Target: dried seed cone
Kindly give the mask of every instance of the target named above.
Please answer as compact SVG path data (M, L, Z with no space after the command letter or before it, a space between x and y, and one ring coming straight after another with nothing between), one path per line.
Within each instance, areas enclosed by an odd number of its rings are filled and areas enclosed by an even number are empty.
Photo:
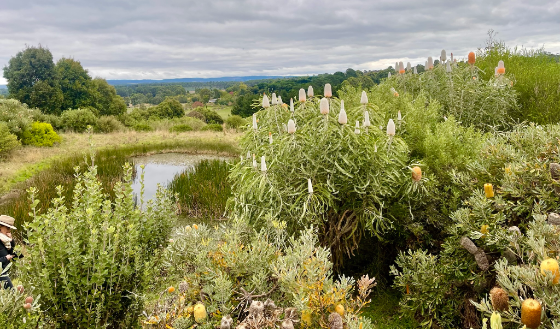
M205 307L202 303L199 303L194 306L194 312L193 310L195 320L197 323L201 323L202 322L206 319L207 315Z
M281 327L283 329L294 329L294 327L293 322L289 319L287 319L282 322Z
M554 180L559 180L560 178L560 164L556 163L550 163L549 167L550 173L551 175Z
M184 293L187 291L188 291L189 287L188 283L183 281L183 282L180 283L178 287L179 291L179 292ZM248 157L249 159L249 156Z
M261 315L263 314L264 308L264 303L260 301L253 301L250 306L249 311L250 314L254 316Z
M499 287L494 287L490 292L490 299L494 310L501 312L508 310L509 306L509 298L507 292L503 289Z
M468 55L468 62L470 65L474 65L475 61L475 54L474 52L470 52Z
M412 168L412 177L413 181L418 182L422 179L422 171L420 167L416 166Z
M553 258L549 258L542 261L540 267L541 274L545 275L546 276L547 271L551 272L554 276L553 280L553 284L558 284L558 283L560 279L560 273L559 266L558 262L554 259Z
M536 300L530 298L523 301L521 309L521 322L526 325L527 328L532 328L534 329L538 328L541 322L541 312L542 308L540 303Z
M233 320L230 315L226 315L222 317L220 328L223 329L230 329L232 328Z
M343 329L343 320L341 316L341 315L336 312L334 312L330 314L328 318L329 324L329 328L332 329Z

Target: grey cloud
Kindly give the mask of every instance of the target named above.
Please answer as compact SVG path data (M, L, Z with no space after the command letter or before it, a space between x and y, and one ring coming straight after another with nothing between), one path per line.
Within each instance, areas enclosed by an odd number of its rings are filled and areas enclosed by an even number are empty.
M442 47L460 57L483 45L489 28L499 32L498 37L511 46L539 47L545 44L548 51L560 52L560 4L555 1L530 2L485 0L452 2L435 0L423 1L346 1L288 0L283 2L267 0L219 0L185 1L174 0L96 1L75 0L25 1L1 0L0 5L0 64L4 65L26 44L48 46L56 59L63 56L78 59L92 74L111 79L202 77L260 74L288 75L332 72L348 68L369 69L383 68L399 59L421 64L427 56L437 56Z

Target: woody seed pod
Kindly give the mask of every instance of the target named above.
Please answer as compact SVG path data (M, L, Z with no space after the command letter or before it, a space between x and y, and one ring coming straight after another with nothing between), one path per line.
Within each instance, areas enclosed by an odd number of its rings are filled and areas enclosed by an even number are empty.
M314 95L313 87L311 86L308 87L307 96L309 97L313 97Z
M369 116L369 112L367 111L365 111L364 116L363 126L366 127L372 126L371 125Z
M230 329L232 328L233 320L230 315L226 315L222 317L220 328L223 329Z
M387 135L390 136L394 136L396 132L396 129L394 121L391 119L390 118L387 127Z
M262 301L258 301L254 300L256 301L252 301L251 306L250 304L249 311L250 315L255 316L262 315L264 311L264 304Z
M361 99L360 103L363 104L367 104L368 102L368 97L365 91L363 91L362 90Z
M490 298L493 309L497 311L502 312L508 309L509 307L509 299L508 295L506 291L500 287L494 287L490 292Z
M295 121L294 123L293 119L291 119L288 121L287 130L289 134L294 134L296 130Z
M328 318L329 324L329 328L332 329L343 329L343 320L339 313L334 312L330 314Z
M265 160L265 156L262 156L261 159L261 170L262 172L266 172L267 170L267 166Z
M290 111L293 112L294 112L294 109L293 98L290 98Z
M475 54L474 52L470 52L468 55L468 62L471 66L474 65L475 61Z
M324 90L324 97L330 98L331 96L332 98L332 89L330 84L328 82L326 85L325 83Z
M272 97L271 101L272 105L274 105L278 104L278 101L275 93L272 93Z
M308 193L311 194L313 193L313 188L312 184L311 179L308 178Z
M442 50L440 55L440 59L443 63L444 62L447 60L446 51L444 50Z
M268 97L266 94L263 94L262 107L265 108L265 109L270 107L270 105Z
M305 93L306 94L304 89L302 87L299 91L299 101L302 102L306 102L306 97Z
M324 115L327 115L329 112L329 103L327 98L322 98L320 102L320 113Z
M338 122L342 125L348 124L347 123L348 121L346 111L345 113L344 102L345 101L341 100L341 107L340 112L338 118Z
M294 329L294 326L292 320L288 319L286 319L282 321L281 326L282 329Z

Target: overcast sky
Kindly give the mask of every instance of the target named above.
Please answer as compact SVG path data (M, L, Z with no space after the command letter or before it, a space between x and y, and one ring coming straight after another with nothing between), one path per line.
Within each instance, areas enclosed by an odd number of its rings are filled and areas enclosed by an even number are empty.
M366 70L385 68L399 60L423 64L427 56L438 56L442 48L462 59L470 51L483 46L490 28L498 32L497 37L511 46L542 47L554 53L560 53L560 1L448 1L347 0L343 1L295 0L280 1L264 0L114 0L0 0L0 65L5 66L11 57L28 45L42 44L50 49L55 59L70 57L80 61L90 74L108 79L147 79L260 75L296 75L343 71L347 68ZM5 78L0 78L0 84L6 84Z

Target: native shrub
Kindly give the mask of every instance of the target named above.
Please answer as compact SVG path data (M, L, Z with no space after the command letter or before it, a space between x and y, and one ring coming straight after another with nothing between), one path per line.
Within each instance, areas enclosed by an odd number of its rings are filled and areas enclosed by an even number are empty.
M230 224L213 227L199 224L179 228L172 242L165 251L163 269L169 277L178 282L161 294L158 304L148 311L144 324L158 328L192 326L196 321L193 315L193 305L204 305L206 317L197 322L201 328L217 328L224 318L231 317L230 323L234 327L241 324L258 328L277 328L283 320L289 319L297 324L302 320L301 326L310 328L329 327L328 317L340 303L345 309L344 320L350 328L371 327L371 323L366 317L360 317L361 309L369 303L367 296L375 281L364 276L358 283L358 292L353 296L355 281L344 276L335 281L328 249L319 247L315 229L304 230L298 238L286 236L284 222L274 222L267 228L257 232L243 220L233 220ZM263 303L266 311L262 320L253 320L247 310L256 301ZM303 314L309 317L299 317Z
M35 117L40 114L40 111L36 109L29 109L26 104L19 103L20 101L13 99L0 99L0 122L5 122L7 125L11 133L15 135L20 139L21 139L23 132L31 127Z
M226 124L228 128L237 129L247 125L247 121L240 116L238 115L230 115L225 121Z
M33 293L30 289L26 290L22 286L22 289L6 290L0 288L0 327L3 329L37 328L41 317L41 313L39 301L40 296L36 297L33 297Z
M97 123L95 127L97 132L105 133L109 133L122 131L126 128L124 126L116 117L112 116L102 116L98 118Z
M43 146L47 146L51 147L54 143L58 143L62 140L58 135L53 129L51 125L47 123L34 122L29 130L24 131L22 137L22 143L25 145Z
M177 133L191 131L194 129L192 127L186 124L178 124L180 125L176 125L169 128L169 132L173 132Z
M97 118L93 112L89 109L85 108L83 109L67 110L62 113L61 118L62 124L65 130L74 132L81 133L85 132L88 126L96 127L95 126L97 123Z
M0 121L0 158L7 156L13 150L22 145L15 135L11 133L6 123Z
M223 131L223 127L222 124L209 124L202 127L201 131L214 131L221 132Z
M38 203L35 187L29 189L33 220L25 225L27 232L26 244L29 248L24 262L18 264L22 280L42 294L42 303L48 307L44 312L57 327L70 328L135 327L139 312L142 308L142 294L151 259L161 245L165 244L174 220L174 208L169 195L165 190L159 188L155 200L144 204L142 194L137 208L131 186L132 168L126 165L124 182L117 182L113 189L115 196L114 202L102 191L95 165L83 174L77 174L77 182L73 190L73 200L70 207L65 206L62 186L57 187L58 197L52 200L52 205L42 215L37 215L36 207Z
M241 140L243 161L233 167L231 174L233 196L228 203L230 215L244 217L258 228L273 220L286 219L290 234L312 224L318 226L322 244L330 246L336 264L340 264L344 253L352 251L357 245L364 229L380 236L392 227L392 221L384 215L385 198L396 196L401 200L422 192L423 181L412 183L408 166L409 149L397 130L397 136L387 135L385 122L382 114L392 112L369 103L346 108L347 124L339 124L339 118L342 100L335 98L323 101L331 111L326 115L321 115L319 99L311 98L305 102L296 102L294 112L280 105L274 105L254 114L253 125ZM294 121L296 130L293 134L287 133L287 125L290 119ZM370 126L363 127L366 110L369 114ZM355 127L356 120L361 124ZM351 96L359 99L359 95Z

